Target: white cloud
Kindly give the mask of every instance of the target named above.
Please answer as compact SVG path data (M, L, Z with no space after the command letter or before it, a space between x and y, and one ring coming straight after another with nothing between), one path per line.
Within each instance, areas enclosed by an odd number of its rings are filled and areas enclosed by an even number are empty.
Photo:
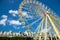
M2 15L2 18L6 18L7 20L7 16L6 15Z
M0 20L0 25L4 25L5 26L6 25L7 17L6 15L4 15L0 16L4 19Z
M0 21L1 26L2 25L6 25L6 23L7 19L3 19L1 20Z
M9 13L13 15L14 16L18 15L18 11L16 10L9 10Z
M10 11L8 12L14 16L18 15L18 13L19 15L18 10L9 10ZM27 12L23 11L22 14L24 16L27 18L33 18L33 16L27 14Z
M10 25L21 25L21 23L19 21L15 20L11 20L9 21Z
M18 10L9 10L9 13L13 15L14 16L18 15ZM32 16L27 14L27 12L23 11L22 14L24 16L27 18L32 18Z
M27 14L27 12L22 12L22 15L26 17L27 18L33 18L33 16Z

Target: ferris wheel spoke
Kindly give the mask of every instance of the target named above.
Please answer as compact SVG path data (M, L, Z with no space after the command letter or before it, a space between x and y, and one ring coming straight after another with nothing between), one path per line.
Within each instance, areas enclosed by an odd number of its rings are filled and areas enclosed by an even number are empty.
M25 7L21 8L27 11L31 12L31 9L29 9Z
M37 32L39 33L41 31L41 27L43 27L43 23L44 19L43 18L36 29Z
M34 24L43 18L40 18L38 19L30 24L28 23L27 27L29 25L33 25Z
M30 24L31 25L35 24L37 22L43 18L40 18Z
M23 9L27 9L28 11L28 8L24 6L24 7L21 8Z

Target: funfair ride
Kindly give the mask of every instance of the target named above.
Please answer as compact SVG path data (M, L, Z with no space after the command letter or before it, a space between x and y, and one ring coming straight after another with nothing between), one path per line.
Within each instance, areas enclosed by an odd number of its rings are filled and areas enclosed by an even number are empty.
M59 25L60 27L60 20L56 13L44 4L38 1L34 0L23 0L20 5L19 8L18 13L19 11L20 18L21 18L23 23L25 24L26 23L28 25L25 25L25 28L29 29L27 30L29 34L30 31L31 33L30 28L32 28L33 29L35 33L34 38L37 39L41 40L43 38L41 38L44 34L44 40L47 40L48 38L48 34L46 33L52 33L53 31L53 34L57 35L57 36L60 40L60 30L59 32L60 28ZM33 18L34 19L36 19L32 22L30 21L32 20L29 20L31 23L29 23L27 19L29 19L25 17L23 13L24 12L28 14L28 16L31 16L32 14ZM31 26L34 25L36 23L38 22L39 22L38 28L37 26L35 30L34 27ZM51 40L52 40L52 39L51 38Z

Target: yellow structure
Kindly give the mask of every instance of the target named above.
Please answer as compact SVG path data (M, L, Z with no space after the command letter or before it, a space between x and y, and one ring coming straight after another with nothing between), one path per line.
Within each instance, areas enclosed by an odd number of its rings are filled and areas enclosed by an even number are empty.
M57 28L55 24L54 25L54 20L52 20L52 16L51 18L48 12L47 11L46 15L50 21L52 26L53 26L53 28L59 38L60 38L60 33Z

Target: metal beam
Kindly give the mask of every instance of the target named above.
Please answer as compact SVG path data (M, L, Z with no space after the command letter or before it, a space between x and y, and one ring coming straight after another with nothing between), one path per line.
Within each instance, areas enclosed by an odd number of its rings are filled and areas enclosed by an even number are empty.
M49 16L48 12L46 15L50 21L53 28L59 38L60 38L60 34L57 28L56 27L55 23L54 25L54 20L51 20L53 19Z

